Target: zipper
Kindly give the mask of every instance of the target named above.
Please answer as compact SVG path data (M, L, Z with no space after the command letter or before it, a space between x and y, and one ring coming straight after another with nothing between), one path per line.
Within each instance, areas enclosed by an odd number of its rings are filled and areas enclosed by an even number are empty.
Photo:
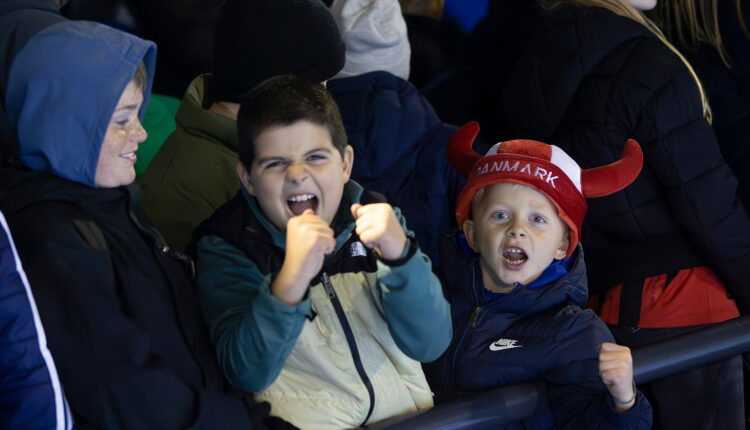
M323 272L321 276L322 281L326 292L329 299L333 299L336 298L335 292L333 289L332 285L328 276L327 273Z
M469 333L475 326L478 319L478 315L482 308L480 306L476 306L473 311L462 332L460 337L456 343L453 353L443 367L443 383L437 396L439 400L446 400L452 391L456 372L455 365L458 355L463 352L463 344Z
M480 312L482 308L480 306L476 306L471 315L468 321L468 325L473 328L476 324L478 318L479 312Z
M344 332L354 363L355 367L367 390L370 397L370 406L367 414L360 426L364 426L371 416L374 409L375 397L374 389L372 384L364 369L356 343L352 329L345 315L345 313L326 272L322 272L320 277L326 292L332 304Z

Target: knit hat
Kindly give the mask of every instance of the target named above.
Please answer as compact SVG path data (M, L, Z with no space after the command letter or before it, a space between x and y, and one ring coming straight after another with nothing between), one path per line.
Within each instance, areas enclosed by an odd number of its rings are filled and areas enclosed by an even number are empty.
M336 78L350 77L378 70L387 71L405 80L409 78L411 52L405 20L402 15L398 0L334 0L330 9L346 45L346 61L343 69L337 74Z
M322 82L332 77L343 67L345 58L345 47L335 23L327 7L319 0L227 0L222 9L215 28L214 39L214 77L213 100L222 101L240 102L249 90L264 80L276 75L291 74L304 77L313 82Z
M529 186L544 194L556 207L559 217L569 226L570 242L566 257L570 256L579 242L582 223L587 207L586 198L600 197L612 194L623 189L637 178L643 165L643 157L640 146L634 139L628 139L624 147L621 159L609 165L590 169L582 170L576 162L559 147L532 140L513 140L496 144L483 156L473 152L472 144L479 131L479 123L469 122L454 133L447 146L447 158L454 169L468 179L457 199L456 216L459 228L463 229L463 221L469 217L472 199L478 190L491 184L510 182Z

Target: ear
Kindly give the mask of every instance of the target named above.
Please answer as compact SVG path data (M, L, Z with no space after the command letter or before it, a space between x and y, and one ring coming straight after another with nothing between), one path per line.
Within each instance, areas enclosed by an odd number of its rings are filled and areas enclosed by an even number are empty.
M343 172L347 181L349 180L351 173L353 165L353 159L354 155L353 152L353 148L349 145L347 145L344 150L342 155L343 165Z
M255 196L256 194L253 187L249 172L246 169L242 162L238 160L236 167L236 172L239 179L241 183L244 187L251 195Z
M469 219L463 220L462 231L464 232L468 244L474 252L479 253L474 236L474 225L473 220Z
M556 250L554 258L558 260L564 259L566 257L569 245L570 245L569 230L566 230L560 244L559 248Z

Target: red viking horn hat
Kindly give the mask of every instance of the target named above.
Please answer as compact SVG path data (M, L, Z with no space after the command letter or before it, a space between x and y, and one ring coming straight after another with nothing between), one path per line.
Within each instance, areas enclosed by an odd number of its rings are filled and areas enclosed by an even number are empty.
M530 186L546 195L556 207L561 218L570 228L570 244L568 256L572 253L579 240L583 217L587 209L585 198L603 197L621 190L633 182L640 173L643 163L643 155L639 144L633 139L628 139L624 146L622 158L608 165L584 170L559 147L532 140L513 140L496 144L483 156L473 151L472 145L479 131L478 122L469 122L455 132L448 143L446 153L448 160L454 169L468 180L459 196L456 209L456 216L460 230L469 215L471 199L479 189L495 183L512 182Z

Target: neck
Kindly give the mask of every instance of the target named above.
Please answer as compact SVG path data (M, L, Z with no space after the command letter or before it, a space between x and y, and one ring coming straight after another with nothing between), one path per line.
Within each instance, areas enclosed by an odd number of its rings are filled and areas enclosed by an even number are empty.
M210 111L214 112L229 118L235 120L237 119L237 115L241 104L223 101L216 101L218 102L213 102L209 108Z
M501 280L485 267L484 260L483 262L480 257L480 268L481 266L483 284L484 288L492 292L497 293L508 293L512 291L514 287L513 285L508 285L502 282Z

